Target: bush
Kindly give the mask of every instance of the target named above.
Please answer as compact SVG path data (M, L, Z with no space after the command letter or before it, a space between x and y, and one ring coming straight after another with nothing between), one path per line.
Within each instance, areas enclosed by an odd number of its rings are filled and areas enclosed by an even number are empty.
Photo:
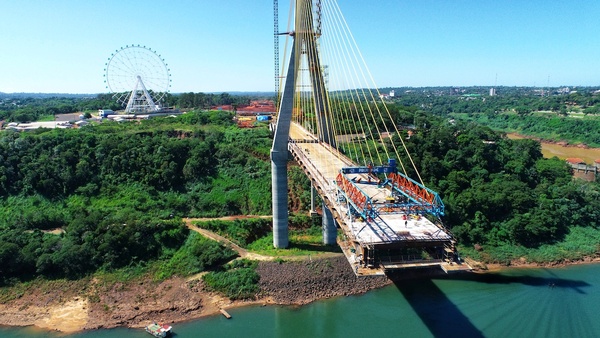
M156 277L158 279L164 279L173 275L188 276L204 271L236 256L236 252L231 249L211 240L206 238L195 232L191 232L183 246L173 255L169 261L159 268Z
M222 293L229 298L233 300L242 299L247 299L255 297L259 290L258 283L260 277L256 271L257 264L255 261L241 260L237 260L224 267L224 271L211 272L203 276L203 280L210 289Z
M589 227L572 227L563 241L553 244L545 244L535 248L528 248L523 246L511 245L507 244L495 246L488 245L484 247L482 251L478 251L470 247L461 247L460 251L462 255L467 256L484 263L497 263L510 265L512 261L524 258L526 262L535 263L541 263L560 262L583 259L589 256L595 256L600 249L600 229Z

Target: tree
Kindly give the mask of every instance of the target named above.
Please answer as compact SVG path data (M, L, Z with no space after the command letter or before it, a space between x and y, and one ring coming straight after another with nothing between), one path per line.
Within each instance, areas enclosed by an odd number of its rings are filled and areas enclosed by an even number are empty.
M516 108L515 106L515 111L519 116L523 116L528 114L532 111L531 110L529 107L523 106L517 106Z

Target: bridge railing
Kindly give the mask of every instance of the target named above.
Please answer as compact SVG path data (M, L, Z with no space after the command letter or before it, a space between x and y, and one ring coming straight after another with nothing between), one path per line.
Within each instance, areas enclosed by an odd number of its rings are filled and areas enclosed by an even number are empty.
M326 177L323 174L314 164L304 153L298 143L290 142L288 146L289 151L295 156L297 160L307 167L306 170L310 172L313 179L318 182L318 183L323 189L327 189L331 186L327 181Z

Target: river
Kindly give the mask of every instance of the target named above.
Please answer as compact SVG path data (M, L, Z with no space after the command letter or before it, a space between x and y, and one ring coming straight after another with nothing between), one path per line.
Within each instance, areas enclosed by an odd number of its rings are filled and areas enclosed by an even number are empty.
M542 153L544 157L549 158L556 156L561 159L565 159L571 157L575 158L579 158L583 160L589 165L593 165L595 160L600 159L600 148L587 148L589 149L574 147L566 147L558 144L541 142L542 149ZM511 133L506 136L511 139L521 139L525 138L524 136L517 134Z
M300 307L271 306L238 308L228 310L234 318L228 320L219 315L173 325L177 337L410 337L600 337L600 322L598 318L598 305L600 301L600 264L590 264L551 269L539 268L515 268L504 270L500 273L476 274L463 274L433 279L421 279L405 281L361 295L324 300ZM114 338L118 337L139 338L151 337L140 329L119 329L91 331L67 336L74 338ZM28 337L60 337L61 335L29 328L0 328L0 337L5 338Z

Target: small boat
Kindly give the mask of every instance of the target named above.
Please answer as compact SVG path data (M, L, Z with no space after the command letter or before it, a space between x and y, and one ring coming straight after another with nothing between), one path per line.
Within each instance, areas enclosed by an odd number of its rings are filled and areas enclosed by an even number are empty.
M155 322L145 327L146 332L147 332L156 337L162 338L171 336L172 330L172 326L165 324L158 324Z

